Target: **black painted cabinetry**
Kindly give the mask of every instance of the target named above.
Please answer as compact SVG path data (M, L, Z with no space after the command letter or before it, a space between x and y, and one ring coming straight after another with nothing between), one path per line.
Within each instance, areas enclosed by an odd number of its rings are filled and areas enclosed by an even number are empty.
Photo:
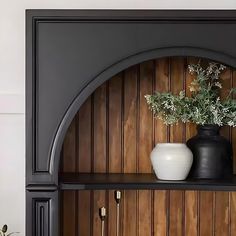
M65 189L78 188L78 186L86 186L85 182L72 177L73 185L68 185L65 180L58 181L58 173L61 148L67 128L81 105L86 99L97 87L117 73L135 64L151 59L169 56L199 56L222 62L231 66L236 67L236 11L181 11L119 10L115 11L109 10L27 10L26 15L26 208L26 236L59 236L59 210L58 199L60 188ZM178 188L235 190L235 180L231 179L228 183L218 181L217 183L197 183L193 181L182 183L164 183L151 181L148 186L152 188L162 189ZM116 182L109 185L110 177L105 178L109 187L140 188L143 176L136 176L131 185L127 185L124 178L124 182ZM89 188L96 188L96 180Z

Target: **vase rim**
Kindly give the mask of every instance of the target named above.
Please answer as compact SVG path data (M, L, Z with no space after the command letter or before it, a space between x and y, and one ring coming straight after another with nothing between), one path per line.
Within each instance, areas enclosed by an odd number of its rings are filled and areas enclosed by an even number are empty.
M204 125L198 125L196 126L202 128L207 127L213 127L220 128L220 126L216 124L206 124Z
M213 124L208 124L204 125L198 125L197 128L198 131L208 131L219 132L219 131L221 127L217 125Z

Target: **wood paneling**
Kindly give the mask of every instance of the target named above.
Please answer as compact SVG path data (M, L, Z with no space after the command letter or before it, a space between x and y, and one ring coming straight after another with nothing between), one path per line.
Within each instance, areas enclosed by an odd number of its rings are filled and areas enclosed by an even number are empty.
M90 96L82 106L79 111L78 115L77 124L78 122L77 128L78 126L77 135L78 133L77 139L79 143L79 147L77 153L79 154L75 157L78 158L77 170L80 172L91 172L93 165L91 161L92 155L92 148L91 150L92 142L91 134L92 128L92 109L92 100ZM78 228L78 232L80 236L90 235L91 231L91 226L90 228L91 220L91 210L87 210L91 208L91 195L90 191L82 191L78 192L78 223L77 221Z
M93 106L93 146L93 171L97 173L104 173L107 171L108 161L107 157L108 151L107 153L108 148L107 141L108 126L107 107L108 98L107 93L107 83L105 83L97 89L94 93L93 98L94 99ZM97 236L100 231L101 233L101 224L99 214L99 208L106 206L106 191L97 190L93 192L93 228L92 235Z
M76 197L77 195L76 191L66 191L62 192L62 198L63 204L62 209L61 209L63 213L62 216L62 225L63 227L61 229L62 235L76 235L76 231L77 223L76 221L77 209L76 210L77 201ZM62 163L63 163L62 170L65 172L74 172L77 170L76 159L76 147L77 149L76 140L76 125L77 121L78 120L74 119L71 124L67 132L64 142L63 150L62 151L63 153L62 158L63 156ZM68 219L71 218L70 222Z
M184 229L185 235L197 236L198 234L198 216L199 210L198 205L199 199L199 195L198 191L185 191L185 223L185 228Z
M200 200L199 209L199 231L201 236L210 235L214 235L214 227L214 213L215 203L214 192L202 191L200 191L200 197L199 202Z
M184 201L185 207L185 213L184 211L185 216L184 229L185 235L198 236L199 218L199 192L197 191L185 191L185 203ZM196 134L196 125L191 123L187 123L185 126L185 140L187 140ZM189 87L194 78L194 76L185 71L185 80L184 84L185 88L184 87L187 96L190 96L190 92ZM193 58L188 58L185 62L185 68L187 68L187 65L193 63L197 63L199 59Z
M214 222L215 228L215 235L218 236L225 235L229 235L229 193L227 192L216 192L215 199L215 224Z
M138 139L137 143L138 157L138 173L151 173L152 169L150 161L150 151L153 147L153 120L149 110L147 106L145 98L145 94L151 94L153 91L153 83L154 61L149 61L140 64L139 85L139 96L138 101L139 105L138 110ZM152 191L138 191L138 234L139 236L152 234L152 210L153 206L152 197ZM149 129L146 127L150 127Z
M139 66L135 66L128 69L124 72L124 95L123 116L123 122L124 130L123 137L124 141L123 145L123 163L124 161L123 172L126 173L136 173L137 169L137 142L138 104L138 82ZM137 213L137 191L124 191L124 207L123 230L122 228L123 235L137 235L137 222L138 218ZM132 219L132 223L131 225L130 219Z
M229 228L230 232L230 236L235 236L236 234L236 194L235 192L231 192L230 194L230 198L229 205L230 214L229 218L230 216L229 222L230 220Z
M114 173L122 173L122 165L123 161L122 154L122 136L123 132L122 123L122 106L123 98L122 94L123 82L123 74L121 73L109 80L109 103L108 110L109 130L108 134L109 140L108 138L109 167L108 171ZM114 191L108 191L108 207L109 211L107 223L108 225L108 235L116 235L116 224L113 222L116 222L116 214L117 212L116 203L114 200ZM122 215L123 204L120 207L120 212Z
M183 142L196 134L196 126L191 124L180 124L170 127L165 126L161 121L154 119L146 104L144 96L156 90L161 91L171 91L178 94L180 90L185 90L189 95L189 86L194 77L187 72L187 63L195 63L199 60L195 58L174 57L148 61L129 68L115 76L98 88L87 100L80 109L69 128L63 145L61 167L61 172L144 173L151 173L152 169L149 157L151 151L156 143L163 142ZM180 235L202 236L219 235L223 236L236 235L236 193L225 192L157 190L124 190L122 194L120 209L120 236L176 236ZM64 191L61 195L61 236L96 236L101 234L101 223L98 212L100 207L106 206L108 214L105 223L105 236L111 236L116 235L116 203L114 197L114 191ZM220 96L225 97L228 91L232 86L236 86L236 74L232 69L227 69L222 76L224 88ZM231 139L234 149L236 149L236 130L225 127L221 131L224 136ZM234 151L234 161L236 156Z
M182 191L175 191L171 190L170 193L169 226L169 235L172 236L179 236L183 235L183 227L184 205L184 192ZM185 62L184 58L171 58L170 63L171 90L174 94L178 94L180 91L184 89L184 70L185 72L184 63ZM170 127L170 142L184 142L185 140L185 125L181 123L178 123L178 124Z
M154 196L153 229L154 235L157 236L167 235L168 231L169 221L169 195L170 195L169 191L159 191L154 191ZM154 91L158 91L161 92L165 91L169 91L170 87L170 77L169 62L169 58L164 58L155 61L155 70L154 87ZM163 124L160 120L154 119L154 144L164 142L169 142L169 127Z

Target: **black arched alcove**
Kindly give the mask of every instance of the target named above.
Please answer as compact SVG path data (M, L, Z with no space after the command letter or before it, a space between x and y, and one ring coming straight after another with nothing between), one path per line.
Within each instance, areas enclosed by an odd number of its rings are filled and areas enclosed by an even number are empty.
M218 61L230 66L234 67L236 66L236 62L234 59L227 55L222 54L218 52L206 50L198 48L192 48L181 47L177 48L163 48L152 50L135 55L125 59L111 66L93 79L79 94L73 101L69 108L67 110L60 124L54 139L50 159L50 173L58 173L59 168L61 147L65 136L66 130L68 129L69 125L80 107L84 102L91 94L94 90L107 80L108 80L116 74L132 66L137 64L148 60L155 59L172 56L196 56L200 58L205 58L210 59L214 61Z
M79 108L90 94L103 83L119 72L131 66L148 60L171 56L192 56L206 58L224 63L236 68L236 50L235 46L236 34L236 11L73 11L67 10L63 11L49 10L27 10L26 75L26 170L27 212L27 235L58 236L58 193L59 189L58 176L61 147L68 127Z

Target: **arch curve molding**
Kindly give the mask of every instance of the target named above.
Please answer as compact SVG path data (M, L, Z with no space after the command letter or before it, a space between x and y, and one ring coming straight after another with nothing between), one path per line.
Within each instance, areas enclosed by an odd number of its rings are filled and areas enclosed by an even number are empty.
M27 186L50 184L54 186L58 186L58 174L61 148L68 127L80 107L92 92L103 83L119 72L133 65L149 60L172 56L195 56L219 61L236 68L236 48L234 47L236 35L236 12L212 11L109 11L43 11L35 10L27 13L27 72L26 91L27 95L26 112L26 126Z
M105 70L100 74L93 79L75 98L72 103L68 108L60 124L55 137L52 147L50 158L50 167L51 173L58 173L60 161L60 155L61 149L65 136L67 130L70 124L81 106L86 100L98 87L118 73L132 66L148 60L157 59L165 57L184 56L192 56L202 58L210 59L216 61L235 67L236 65L236 60L230 56L214 51L200 48L180 47L171 47L169 48L161 48L152 50L134 55L124 59L112 65Z

